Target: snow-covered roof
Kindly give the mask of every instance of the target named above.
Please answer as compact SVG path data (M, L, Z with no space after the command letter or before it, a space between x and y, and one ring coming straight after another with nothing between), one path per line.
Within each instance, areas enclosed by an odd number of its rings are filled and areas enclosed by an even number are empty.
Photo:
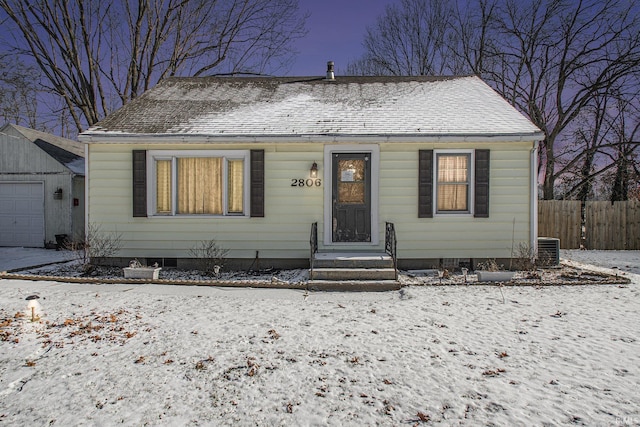
M84 132L80 139L89 142L102 136L169 135L196 135L212 137L308 137L325 135L334 136L423 136L427 137L468 136L517 136L521 139L541 139L541 131L478 77L336 77L335 81L322 78L229 78L225 77L169 78Z
M18 133L45 152L76 175L85 175L84 154L84 145L83 143L21 126L14 124L6 124L0 131L1 132L6 132L10 129Z

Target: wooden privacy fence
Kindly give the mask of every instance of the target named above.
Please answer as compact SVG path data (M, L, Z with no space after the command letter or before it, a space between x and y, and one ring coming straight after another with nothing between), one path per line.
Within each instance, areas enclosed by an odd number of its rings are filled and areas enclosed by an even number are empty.
M606 201L589 201L585 203L584 225L581 222L581 201L553 200L540 200L538 206L538 236L543 237L554 237L560 239L560 245L562 249L578 249L582 243L586 249L615 250L640 250L640 201L634 200L613 203ZM582 233L582 226L584 226L584 237Z

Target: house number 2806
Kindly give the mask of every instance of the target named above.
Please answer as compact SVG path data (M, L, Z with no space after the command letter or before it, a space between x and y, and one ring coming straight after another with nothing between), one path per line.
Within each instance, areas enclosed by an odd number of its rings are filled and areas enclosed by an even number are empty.
M292 177L291 182L291 186L294 187L319 187L322 185L321 180L320 178L312 179L313 178L303 179L293 179Z

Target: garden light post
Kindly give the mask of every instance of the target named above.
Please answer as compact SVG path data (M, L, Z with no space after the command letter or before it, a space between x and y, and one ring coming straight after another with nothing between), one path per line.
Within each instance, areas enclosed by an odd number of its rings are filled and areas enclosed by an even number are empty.
M34 322L38 320L39 320L39 318L38 314L39 314L41 310L41 306L38 300L40 297L37 295L31 295L26 298L28 302L27 307L28 311L31 315L31 321Z

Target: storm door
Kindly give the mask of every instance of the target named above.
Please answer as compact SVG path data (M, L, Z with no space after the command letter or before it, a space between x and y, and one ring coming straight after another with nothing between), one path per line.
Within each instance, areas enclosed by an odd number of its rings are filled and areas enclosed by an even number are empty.
M333 204L332 215L332 242L371 242L371 153L332 153L332 200Z

